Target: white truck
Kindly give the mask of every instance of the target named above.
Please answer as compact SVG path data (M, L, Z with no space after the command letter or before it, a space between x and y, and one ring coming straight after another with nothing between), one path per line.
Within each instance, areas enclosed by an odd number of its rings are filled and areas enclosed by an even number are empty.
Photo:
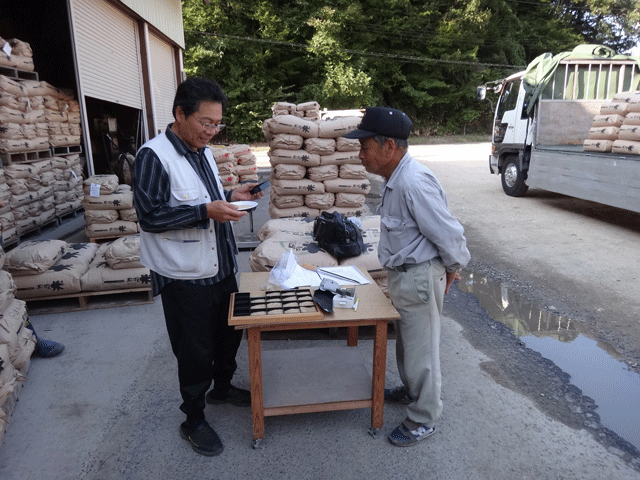
M487 90L500 94L495 111L492 138L492 149L489 159L491 173L501 175L503 190L508 195L516 197L524 195L529 187L537 188L633 211L640 212L640 155L583 151L583 142L587 138L595 115L599 113L602 103L611 101L615 94L640 90L640 58L617 55L605 47L590 45L554 56L550 54L540 55L526 70L478 87L478 99L485 100Z

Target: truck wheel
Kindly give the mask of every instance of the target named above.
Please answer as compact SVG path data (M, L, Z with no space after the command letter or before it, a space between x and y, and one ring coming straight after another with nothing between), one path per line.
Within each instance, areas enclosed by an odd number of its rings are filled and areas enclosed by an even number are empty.
M506 194L510 196L517 197L523 196L529 188L525 183L526 177L526 172L523 172L520 167L517 156L513 156L508 156L502 168L501 176L503 189Z

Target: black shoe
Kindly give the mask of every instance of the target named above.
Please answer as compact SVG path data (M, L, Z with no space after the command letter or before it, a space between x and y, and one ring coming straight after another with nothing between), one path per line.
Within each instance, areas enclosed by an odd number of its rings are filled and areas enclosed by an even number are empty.
M210 390L206 395L206 402L210 404L222 404L229 403L235 406L246 407L251 407L251 395L249 390L241 389L232 385L226 393L219 393L214 390Z
M205 456L215 456L220 454L225 449L220 439L216 433L205 420L201 420L197 425L191 428L186 427L186 422L180 425L180 433L181 437L189 442L193 450L198 453Z
M49 340L45 340L38 337L34 353L36 355L43 358L48 358L56 356L62 352L65 347L63 344L53 341Z

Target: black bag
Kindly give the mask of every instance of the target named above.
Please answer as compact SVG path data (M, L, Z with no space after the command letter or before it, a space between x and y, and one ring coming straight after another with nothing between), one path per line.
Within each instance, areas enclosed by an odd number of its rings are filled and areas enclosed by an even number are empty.
M318 244L323 249L335 257L339 260L345 258L357 256L363 253L364 249L362 234L360 228L341 214L337 212L329 212L323 211L315 220L313 230L313 238Z

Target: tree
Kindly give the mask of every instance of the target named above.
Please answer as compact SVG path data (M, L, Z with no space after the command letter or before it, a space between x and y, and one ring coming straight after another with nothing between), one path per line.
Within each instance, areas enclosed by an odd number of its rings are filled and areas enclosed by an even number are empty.
M402 109L414 119L415 130L428 133L462 132L477 129L487 131L490 120L486 107L475 99L475 86L521 69L540 53L569 50L586 41L622 47L637 40L637 31L631 28L638 19L638 0L524 0L333 0L332 4L318 0L302 0L295 2L256 0L233 1L225 0L183 0L186 48L184 56L185 73L217 79L231 100L227 116L229 138L236 141L254 141L264 139L260 128L263 120L271 115L270 106L277 101L304 102L316 99L324 108L337 109L356 108L379 104Z

